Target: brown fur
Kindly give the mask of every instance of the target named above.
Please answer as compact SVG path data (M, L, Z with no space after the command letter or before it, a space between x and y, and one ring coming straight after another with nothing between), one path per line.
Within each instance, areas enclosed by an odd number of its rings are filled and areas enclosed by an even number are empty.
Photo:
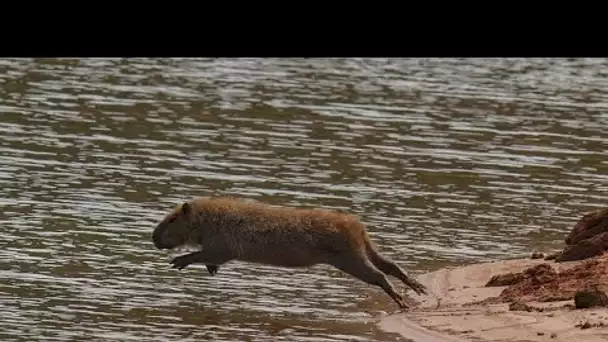
M273 206L257 202L248 202L236 199L219 197L220 198L197 198L178 206L163 219L154 230L153 239L155 246L160 249L170 249L184 245L201 245L200 251L177 257L171 261L174 268L182 269L193 263L206 264L210 274L215 274L218 266L233 260L265 264L283 267L307 267L319 264L331 265L354 277L370 284L380 286L402 308L408 307L403 298L388 280L386 275L391 275L399 279L418 294L426 293L426 288L421 284L407 275L405 271L392 261L378 252L365 229L357 217L332 211Z

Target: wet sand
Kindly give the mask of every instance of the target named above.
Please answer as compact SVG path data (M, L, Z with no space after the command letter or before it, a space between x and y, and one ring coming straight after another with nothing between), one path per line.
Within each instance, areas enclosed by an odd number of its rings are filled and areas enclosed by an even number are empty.
M529 300L524 303L535 309L530 311L509 311L509 303L501 303L491 299L499 296L507 286L485 287L486 283L495 275L511 272L521 272L530 267L547 263L558 272L582 265L585 261L557 263L540 259L519 259L500 261L439 270L419 276L419 280L429 288L429 295L411 298L417 305L408 312L384 317L379 323L380 328L390 332L398 333L417 342L494 341L574 341L596 342L608 340L608 308L575 309L571 300L541 302ZM580 323L588 322L591 326L580 327ZM601 261L608 261L604 256Z

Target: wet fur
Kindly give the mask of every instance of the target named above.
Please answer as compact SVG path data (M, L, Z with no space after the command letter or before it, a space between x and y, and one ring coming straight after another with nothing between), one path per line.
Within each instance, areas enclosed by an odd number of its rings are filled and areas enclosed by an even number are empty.
M163 219L154 230L153 239L155 246L159 249L170 249L185 245L200 245L202 250L174 258L171 262L174 268L182 269L193 263L205 264L210 275L217 273L219 266L233 260L271 265L282 267L308 267L318 264L332 265L346 273L367 283L381 287L402 309L408 307L403 298L388 280L386 275L391 275L399 279L418 294L425 294L427 288L412 278L392 260L380 254L357 217L332 211L273 206L257 202L251 202L230 198L197 198L178 206Z

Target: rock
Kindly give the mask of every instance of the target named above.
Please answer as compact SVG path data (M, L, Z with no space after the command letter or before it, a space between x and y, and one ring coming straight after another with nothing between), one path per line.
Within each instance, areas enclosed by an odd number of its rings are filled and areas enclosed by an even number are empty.
M592 237L608 230L608 208L605 208L597 210L585 214L577 223L573 228L568 236L566 237L565 242L568 245L574 245L584 240Z
M520 300L515 300L509 304L509 311L523 311L532 312L534 311L539 312L543 312L545 308L540 308L531 306Z
M543 263L527 269L522 273L525 279L530 281L533 284L542 284L550 282L556 278L557 274L553 268L547 263Z
M582 260L602 254L606 250L608 250L608 232L604 232L600 234L588 239L581 241L574 245L567 246L564 250L555 260L559 262Z
M557 273L548 263L544 263L527 268L521 273L515 273L514 278L520 278L520 280L510 285L504 289L498 297L504 302L520 301L527 302L531 300L540 301L545 301L551 297L556 286L555 283L560 279ZM493 283L498 283L499 278L495 278ZM571 299L573 292L568 299Z
M531 256L531 259L544 259L545 257L545 255L541 252L535 251L537 252L533 252Z
M608 207L584 214L582 218L577 222L565 240L566 246L562 252L553 259L557 262L573 261L587 259L601 254L608 250ZM547 256L546 260L550 260Z
M570 267L553 267L548 262L539 263L518 273L500 274L491 278L485 286L499 286L512 283L504 287L498 296L485 299L484 302L502 303L523 302L523 303L569 301L564 307L568 311L575 310L575 295L582 290L598 288L608 296L608 252L604 254L575 264ZM586 297L578 293L577 306L586 306L578 302L585 302Z
M515 284L523 280L523 273L506 273L504 274L495 275L486 283L485 287L494 287L507 286Z
M588 288L589 289L580 290L575 293L574 298L575 308L577 309L608 306L608 297L605 292L602 291L597 288L598 287Z
M509 311L525 311L529 312L534 311L534 308L533 308L525 303L520 301L515 301L509 304Z
M559 257L562 252L560 251L547 255L544 259L545 260L554 260Z

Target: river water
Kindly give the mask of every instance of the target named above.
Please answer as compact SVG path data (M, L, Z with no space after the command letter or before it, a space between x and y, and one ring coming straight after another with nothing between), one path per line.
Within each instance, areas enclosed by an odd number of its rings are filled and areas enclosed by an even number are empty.
M444 266L528 254L534 249L555 249L582 212L606 205L608 197L608 148L606 130L608 123L608 61L603 59L178 59L0 59L0 193L1 206L0 341L392 341L398 337L378 330L373 322L397 308L386 294L324 265L298 271L235 262L225 265L214 278L200 265L179 272L169 268L170 254L153 249L151 229L173 205L195 196L230 195L280 204L334 208L359 214L381 249L414 275Z

